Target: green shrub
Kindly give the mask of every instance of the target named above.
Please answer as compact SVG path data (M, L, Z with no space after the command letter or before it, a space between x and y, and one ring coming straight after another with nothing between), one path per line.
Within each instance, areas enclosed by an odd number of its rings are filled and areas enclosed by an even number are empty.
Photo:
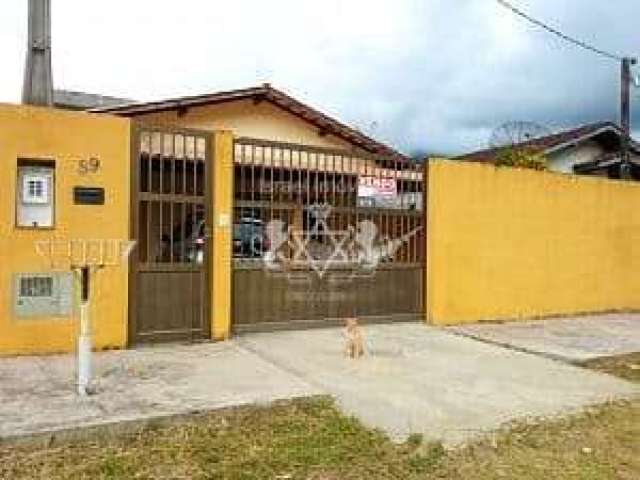
M500 150L495 157L495 164L500 167L503 166L509 167L524 168L542 171L543 170L547 170L547 161L545 155L530 148L507 147Z

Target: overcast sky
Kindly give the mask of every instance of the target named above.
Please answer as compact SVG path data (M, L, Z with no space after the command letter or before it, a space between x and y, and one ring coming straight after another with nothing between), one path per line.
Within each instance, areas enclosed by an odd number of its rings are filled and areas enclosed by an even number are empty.
M515 120L535 121L552 130L587 122L618 119L620 65L574 47L531 26L491 0L325 0L318 2L295 0L235 0L231 2L204 0L114 0L104 1L52 0L54 84L61 88L147 100L245 87L267 82L409 153L420 151L455 154L485 147L492 130L503 122ZM512 0L515 5L577 37L617 53L640 56L639 0ZM17 102L20 96L27 32L27 0L2 1L0 20L0 101ZM640 130L640 88L633 91L635 128Z

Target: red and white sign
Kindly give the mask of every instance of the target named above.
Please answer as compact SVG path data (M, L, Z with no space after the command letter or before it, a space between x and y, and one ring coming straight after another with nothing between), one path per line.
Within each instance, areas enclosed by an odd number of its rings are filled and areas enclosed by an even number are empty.
M393 197L397 196L397 184L395 179L374 177L372 176L359 176L358 195L360 197Z

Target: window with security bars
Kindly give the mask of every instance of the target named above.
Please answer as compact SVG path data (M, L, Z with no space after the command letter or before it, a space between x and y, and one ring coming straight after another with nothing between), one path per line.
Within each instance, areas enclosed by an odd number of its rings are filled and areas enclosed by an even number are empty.
M24 277L20 279L20 289L19 287L20 297L27 298L32 298L53 297L53 277Z

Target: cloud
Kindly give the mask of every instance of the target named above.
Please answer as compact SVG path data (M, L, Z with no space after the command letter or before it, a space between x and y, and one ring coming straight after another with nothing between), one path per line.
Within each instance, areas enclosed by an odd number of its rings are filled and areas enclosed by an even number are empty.
M619 65L574 47L533 27L490 0L327 0L320 2L238 0L224 4L202 0L164 1L140 0L112 0L97 8L95 2L53 0L54 81L58 87L146 100L247 86L269 81L321 109L408 152L424 151L454 154L484 147L494 127L511 120L530 120L555 129L587 122L618 119ZM637 53L637 26L640 4L633 0L617 0L616 7L594 0L513 0L518 6L578 37L614 52ZM0 101L18 101L20 92L26 40L26 2L5 2L0 20L0 54L5 68L0 79ZM640 90L634 92L635 129L640 129Z

